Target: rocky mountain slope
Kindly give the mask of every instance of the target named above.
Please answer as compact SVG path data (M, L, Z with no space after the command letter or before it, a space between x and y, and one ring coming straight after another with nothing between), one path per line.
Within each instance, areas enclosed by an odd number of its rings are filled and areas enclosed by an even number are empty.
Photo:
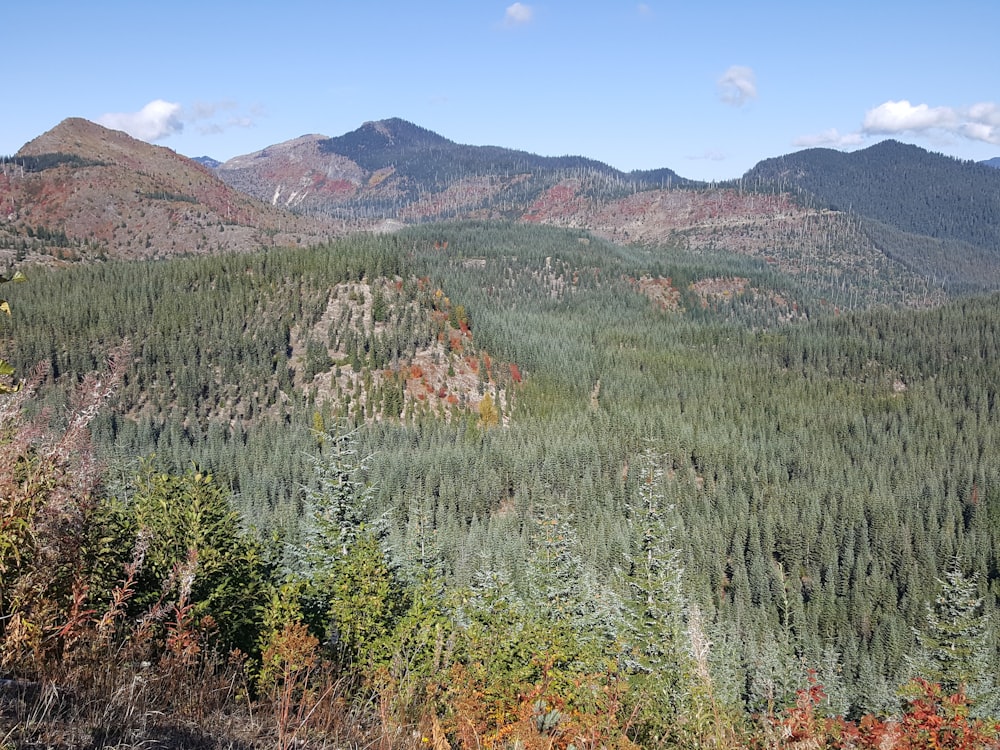
M95 257L154 258L185 254L248 250L270 245L294 245L319 241L344 230L343 222L322 218L298 216L260 202L220 181L209 169L166 148L153 146L82 119L69 119L30 142L0 166L0 262L22 260L69 260Z

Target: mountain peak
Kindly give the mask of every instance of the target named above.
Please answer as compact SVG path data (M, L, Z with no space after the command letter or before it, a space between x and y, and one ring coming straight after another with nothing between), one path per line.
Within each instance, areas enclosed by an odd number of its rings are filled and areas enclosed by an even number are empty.
M127 166L131 168L156 169L150 165L157 165L160 169L169 170L177 160L190 161L169 148L151 144L133 137L122 131L113 130L88 120L74 117L65 119L53 128L27 143L17 152L17 156L69 155L85 163Z
M123 144L130 142L139 143L123 132L111 130L85 119L75 117L65 119L53 128L25 144L19 151L17 155L30 156L55 153L72 154L87 158L94 158L100 155L96 152L105 152L109 144L114 143L120 148Z
M362 124L361 129L365 129L372 130L390 140L393 140L392 128L393 122L403 122L394 118L389 120L369 121Z
M356 130L339 137L329 139L328 150L347 155L356 149L368 152L390 149L401 149L455 146L453 142L430 130L418 126L401 118L390 118L381 120L365 122Z

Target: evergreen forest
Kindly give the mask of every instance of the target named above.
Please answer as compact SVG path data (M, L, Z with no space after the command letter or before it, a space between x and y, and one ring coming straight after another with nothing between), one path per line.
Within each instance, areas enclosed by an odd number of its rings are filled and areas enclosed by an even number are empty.
M1000 310L996 296L961 296L927 310L870 307L835 311L816 291L760 260L663 246L620 247L575 230L465 221L353 236L323 246L144 262L103 262L58 269L24 268L27 283L4 284L0 352L6 380L0 412L0 747L117 747L644 748L997 747L1000 583Z

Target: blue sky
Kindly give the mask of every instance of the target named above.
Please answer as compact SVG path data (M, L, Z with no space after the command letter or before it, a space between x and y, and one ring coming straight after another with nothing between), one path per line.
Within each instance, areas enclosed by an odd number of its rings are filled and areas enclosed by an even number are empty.
M966 160L1000 157L1000 3L990 0L939 2L743 2L540 0L309 2L77 2L10 2L3 12L6 91L0 117L0 154L12 154L26 142L72 115L98 121L189 156L209 155L222 160L311 132L338 136L372 120L398 116L463 144L506 146L552 156L579 153L624 170L670 167L682 176L706 180L738 177L760 160L813 145L855 149L892 137Z

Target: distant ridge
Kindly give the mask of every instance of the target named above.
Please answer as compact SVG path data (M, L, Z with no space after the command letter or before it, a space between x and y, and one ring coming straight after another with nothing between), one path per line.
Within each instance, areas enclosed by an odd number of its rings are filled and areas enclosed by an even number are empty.
M222 162L211 157L207 156L201 156L199 157L192 157L192 160L210 169L214 169L221 165Z
M887 140L864 149L848 153L830 149L809 149L760 162L744 176L743 183L750 186L767 185L780 190L791 190L809 194L826 208L845 210L892 225L902 230L943 239L954 239L1000 250L1000 174L981 164L961 161L893 140Z
M877 237L885 252L931 277L977 286L989 275L988 287L1000 279L1000 171L978 163L962 161L891 139L850 154L830 149L809 149L760 162L741 179L742 186L757 190L765 189L795 193L810 206L845 211L876 223L870 234Z

